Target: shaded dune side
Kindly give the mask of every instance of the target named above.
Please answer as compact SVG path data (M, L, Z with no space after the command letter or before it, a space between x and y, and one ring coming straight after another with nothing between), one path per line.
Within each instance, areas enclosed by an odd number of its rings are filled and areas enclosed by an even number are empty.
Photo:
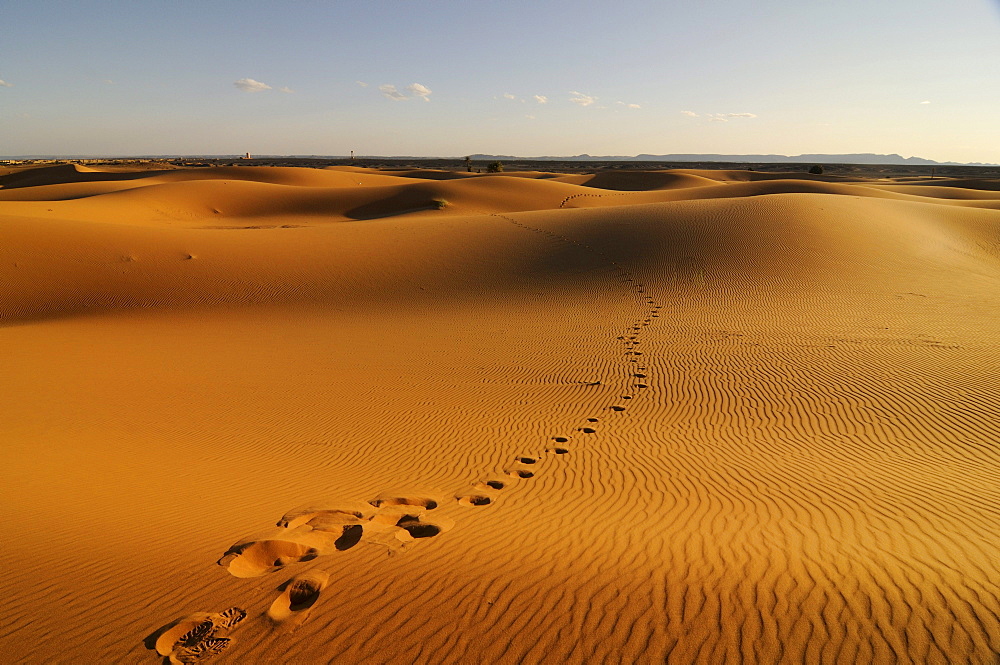
M6 177L0 176L0 201L47 201L68 200L167 183L210 182L229 181L333 189L412 184L412 180L369 170L316 169L285 167L228 167L200 168L122 173L81 172L74 168L61 166L35 169Z
M558 276L573 256L533 243L504 221L487 217L449 217L423 220L388 220L313 228L283 228L230 231L132 227L52 221L40 228L35 219L8 218L1 231L9 254L0 266L0 277L13 287L0 295L0 319L10 322L122 309L287 303L362 306L374 302L409 302L458 301L484 289L525 291L540 277L548 275L561 279L587 279L583 266ZM490 288L480 285L484 274L497 281Z
M580 193L567 202L563 207L593 207L659 201L736 198L774 194L825 194L910 201L941 199L934 202L950 205L994 209L1000 209L1000 198L993 192L970 189L936 189L923 186L906 186L886 187L863 183L847 183L825 182L797 179L783 179L721 184L714 182L696 186L637 192L617 192L601 191L590 193Z
M577 186L501 176L457 181L425 181L404 179L403 184L374 184L367 186L308 187L235 180L193 180L131 187L75 200L63 200L60 191L41 192L42 202L33 205L22 190L12 190L18 199L6 202L4 209L11 215L37 215L41 217L126 223L159 222L225 222L228 218L289 217L314 217L314 221L337 221L380 218L416 212L428 212L458 214L474 212L504 212L556 208L569 196L591 191ZM69 199L81 192L67 191L64 196Z
M627 172L602 172L595 174L587 174L560 176L553 179L557 181L602 189L620 191L641 191L673 189L711 185L717 185L720 180L689 173L670 170L663 171L649 171L633 173Z
M44 186L57 184L104 183L118 183L131 181L159 183L198 180L242 180L256 182L302 186L335 186L354 185L375 181L386 184L399 179L379 171L346 167L333 167L325 169L316 169L296 167L210 167L131 171L125 170L107 170L70 164L30 168L0 175L0 188L8 189Z
M710 198L728 198L786 193L820 193L913 200L922 196L960 205L1000 208L1000 198L992 190L924 185L882 185L869 182L845 182L795 178L731 181L678 171L576 175L546 179L539 173L511 174L428 180L420 175L403 177L354 170L248 167L205 168L143 173L115 173L113 179L91 178L110 174L81 173L63 166L36 170L56 172L37 176L43 184L0 188L0 201L25 202L8 206L9 214L125 222L219 220L235 217L311 216L325 220L368 219L419 212L458 214L473 212L510 212L568 207L585 207Z
M454 217L394 219L329 227L222 230L123 227L52 220L41 225L32 218L9 218L2 227L7 256L0 266L0 276L14 286L0 300L0 317L10 320L120 308L280 302L359 303L377 296L382 299L421 298L421 289L451 293L480 267L503 261L501 282L526 288L532 275L560 265L559 255L543 255L526 241L503 236L497 217ZM995 270L1000 232L993 212L926 204L818 195L787 194L655 204L607 209L606 213L565 210L533 213L555 221L567 219L591 246L602 247L624 264L642 265L654 247L668 248L672 279L680 283L711 282L738 296L737 284L746 283L746 288L792 289L803 284L827 286L869 279L874 272L896 269L926 273L927 261L946 256L950 267L987 275ZM752 229L731 223L742 215L761 224ZM632 218L648 220L639 226L623 223Z

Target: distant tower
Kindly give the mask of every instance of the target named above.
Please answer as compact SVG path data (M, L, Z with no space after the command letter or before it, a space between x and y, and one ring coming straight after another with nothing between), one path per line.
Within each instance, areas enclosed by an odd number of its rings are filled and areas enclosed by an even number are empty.
M251 159L251 155L248 151L247 153L245 153L244 159L249 160Z
M354 158L354 152L355 151L351 150L351 159L353 162Z

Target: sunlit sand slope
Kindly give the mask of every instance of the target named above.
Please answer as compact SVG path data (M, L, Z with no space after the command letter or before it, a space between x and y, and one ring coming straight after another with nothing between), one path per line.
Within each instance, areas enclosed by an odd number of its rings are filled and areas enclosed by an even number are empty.
M486 663L994 663L1000 653L1000 488L1000 197L995 181L915 183L717 171L493 175L240 167L133 172L62 166L0 173L0 342L7 351L0 380L1 497L6 508L0 546L0 662Z

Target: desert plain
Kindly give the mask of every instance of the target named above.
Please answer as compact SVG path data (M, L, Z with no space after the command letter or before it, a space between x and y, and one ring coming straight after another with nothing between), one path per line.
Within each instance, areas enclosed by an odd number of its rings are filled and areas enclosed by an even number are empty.
M139 169L66 165L0 168L0 498L5 516L0 529L0 662L9 663L996 663L1000 641L1000 180L984 178L874 178L691 169L563 174L537 171L482 174L420 169L233 167Z

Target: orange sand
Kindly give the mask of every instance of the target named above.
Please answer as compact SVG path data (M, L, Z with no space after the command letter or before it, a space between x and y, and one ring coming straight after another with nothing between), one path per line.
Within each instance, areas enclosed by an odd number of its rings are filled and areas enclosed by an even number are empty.
M0 486L5 515L0 532L0 661L7 663L155 663L159 660L247 663L989 663L1000 651L1000 183L976 180L907 182L717 171L493 175L244 167L135 172L60 166L0 171L0 435L4 453Z

